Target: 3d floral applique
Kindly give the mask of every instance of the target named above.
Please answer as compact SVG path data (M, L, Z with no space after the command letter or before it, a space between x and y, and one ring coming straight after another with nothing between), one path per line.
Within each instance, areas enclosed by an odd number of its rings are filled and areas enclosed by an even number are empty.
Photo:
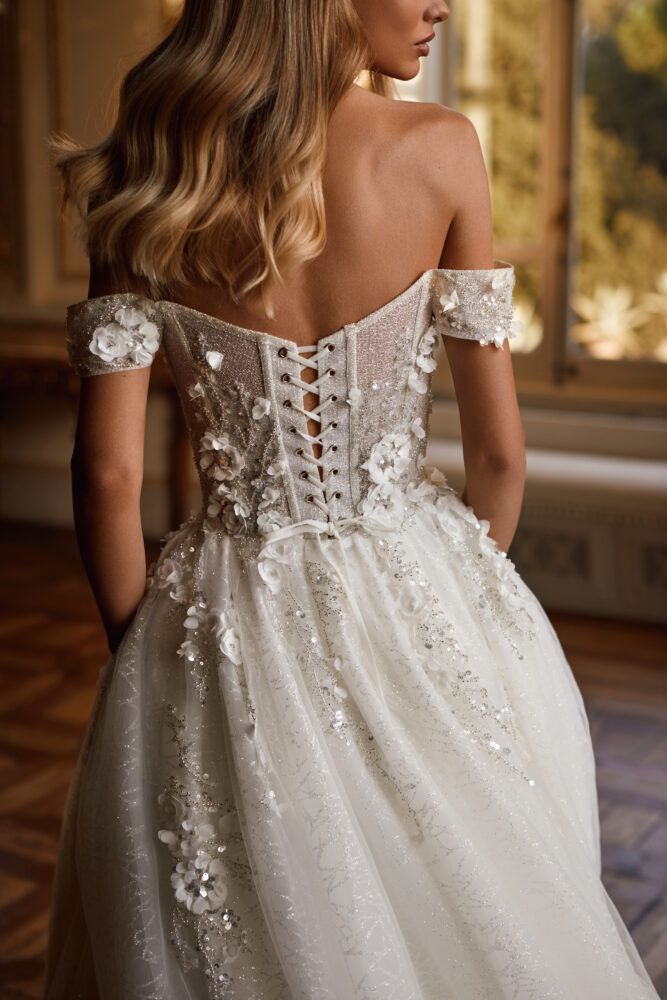
M410 431L417 439L421 440L425 438L426 432L423 426L423 422L421 417L417 417L410 423Z
M149 366L160 345L160 333L157 325L149 320L144 310L130 306L121 306L114 314L114 321L107 324L96 327L89 343L89 351L106 363L111 364L123 360L131 361L137 366Z
M423 333L411 359L408 376L408 385L411 389L419 394L425 394L428 390L428 381L424 376L433 372L438 366L433 354L436 344L436 333L433 327L428 327Z
M221 367L224 357L224 353L214 350L209 350L205 352L205 358L208 365L215 371L219 371Z
M206 471L214 479L221 481L229 480L235 477L244 466L244 460L240 453L232 444L227 434L217 435L210 430L205 432L200 441L200 468Z
M252 410L252 417L256 420L260 420L270 412L270 401L263 397L255 397L254 404Z
M358 387L354 387L350 389L346 402L352 409L356 409L360 402L362 395L361 391Z

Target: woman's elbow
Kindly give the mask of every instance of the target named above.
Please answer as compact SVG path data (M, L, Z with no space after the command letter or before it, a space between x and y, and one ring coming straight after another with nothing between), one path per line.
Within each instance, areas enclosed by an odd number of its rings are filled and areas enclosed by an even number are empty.
M143 470L141 466L123 461L105 460L85 458L74 449L70 463L72 487L77 492L88 494L103 494L124 497L134 497L140 495L143 481Z

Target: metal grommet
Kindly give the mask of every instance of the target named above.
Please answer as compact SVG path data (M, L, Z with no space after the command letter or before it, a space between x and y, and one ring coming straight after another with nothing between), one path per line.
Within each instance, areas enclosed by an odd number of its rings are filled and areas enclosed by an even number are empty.
M338 446L335 444L333 444L330 449L331 451L335 452L338 450ZM335 424L331 426L336 426Z
M338 400L338 396L337 395L333 395L330 397L331 401L335 402Z
M288 382L292 379L289 373L283 373L281 376L281 382L286 383L284 382Z
M312 494L308 494L305 498L306 501L311 502L315 499L314 498Z
M336 428L338 425L337 421L333 421L330 426L333 428Z
M296 427L294 426L290 426L289 428L289 432L292 433L296 433Z
M283 406L289 408L292 406L291 400L287 399L283 401Z
M330 343L326 344L327 348L330 352L334 350L335 349L334 344Z
M284 347L279 348L277 354L282 358L286 357L288 352L286 347L282 346Z
M336 491L334 494L335 499L336 498L340 498L342 494L341 493L340 491Z
M299 472L299 477L302 479L307 479L308 477L308 473L306 470Z
M334 370L333 368L329 370L329 375L333 377L336 373L335 368Z
M303 448L299 447L300 448L295 449L295 454L299 456L303 455Z
M336 468L332 469L332 475L337 475L339 472L338 468Z

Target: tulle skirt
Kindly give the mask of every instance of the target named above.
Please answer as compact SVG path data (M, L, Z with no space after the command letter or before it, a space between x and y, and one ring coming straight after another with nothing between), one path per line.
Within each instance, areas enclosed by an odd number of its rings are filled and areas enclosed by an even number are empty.
M196 516L167 537L143 600L120 646L101 671L97 696L66 805L49 935L46 1000L210 1000L557 1000L630 1000L657 997L625 926L602 885L594 762L584 705L559 641L541 605L469 508L451 490L435 502L416 502L401 531L352 530L341 537L301 532L275 543L259 561L235 538L208 531Z

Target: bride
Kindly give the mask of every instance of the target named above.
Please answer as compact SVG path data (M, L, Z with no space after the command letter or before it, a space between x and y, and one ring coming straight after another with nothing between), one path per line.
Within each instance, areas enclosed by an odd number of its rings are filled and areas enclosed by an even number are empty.
M444 106L396 101L392 80L414 78L436 26L450 15L444 0L188 0L171 34L124 77L117 119L109 136L92 149L53 137L66 202L79 206L91 267L88 297L67 309L67 348L82 385L72 471L75 531L110 647L66 805L54 888L46 976L46 1000L650 1000L656 993L602 882L594 761L583 702L547 614L506 555L519 519L524 483L524 439L507 340L513 336L513 266L493 258L488 184L478 140L469 119ZM146 567L140 513L145 408L151 364L161 350L178 389L202 492L202 506L165 538L156 563ZM460 494L426 460L433 370L443 352L452 371L460 414L467 483Z

